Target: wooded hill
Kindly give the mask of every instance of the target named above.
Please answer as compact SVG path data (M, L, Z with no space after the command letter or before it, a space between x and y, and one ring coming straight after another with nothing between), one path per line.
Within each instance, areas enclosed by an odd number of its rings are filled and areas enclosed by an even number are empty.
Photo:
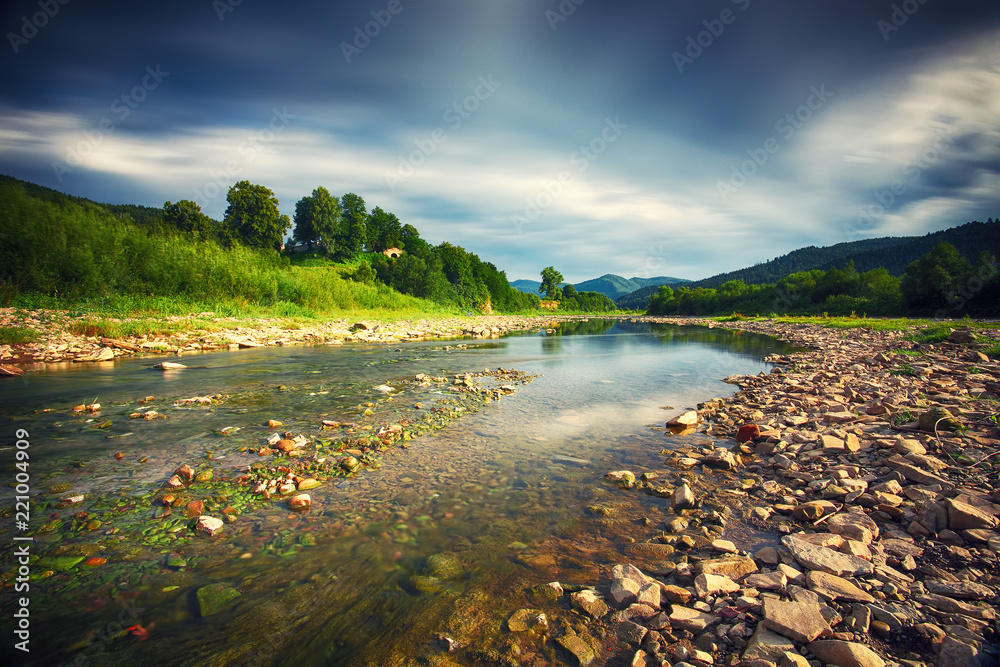
M278 210L278 201L267 187L242 181L229 188L227 214L221 222L207 217L193 201L166 202L162 209L141 206L100 204L3 175L0 186L0 305L59 308L94 300L140 301L161 298L166 302L233 302L280 310L318 313L346 309L375 309L429 312L443 308L508 312L538 309L539 297L512 289L503 271L462 248L446 243L431 246L416 229L377 207L368 212L364 199L350 192L337 199L320 186L296 204L294 239L314 250L294 255L279 250L292 221ZM405 249L403 256L392 260L381 253L392 246Z
M859 274L882 267L895 277L903 276L908 265L924 256L942 242L952 244L967 261L974 262L982 250L989 250L1000 257L1000 222L991 218L986 222L973 221L959 226L917 237L885 237L842 243L827 247L809 246L754 266L720 274L686 284L691 290L699 287L717 289L729 281L739 280L748 285L772 284L791 274L819 269L825 271L834 268L842 269L851 261ZM617 299L615 304L624 309L646 309L658 288L650 286L642 288Z

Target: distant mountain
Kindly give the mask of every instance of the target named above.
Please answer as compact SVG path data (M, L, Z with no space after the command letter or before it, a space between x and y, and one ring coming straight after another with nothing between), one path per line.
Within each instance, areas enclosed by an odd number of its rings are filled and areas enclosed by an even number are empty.
M532 294L539 295L539 289L541 285L540 281L528 280L524 279L521 279L510 282L511 287L523 292Z
M606 274L599 278L587 280L573 285L580 292L590 291L600 293L614 300L624 295L646 286L656 287L663 285L685 284L691 282L684 279L661 276L662 277L647 278L635 277L627 279L615 274ZM521 291L537 295L541 284L539 281L521 279L511 282L511 286Z
M896 277L902 275L909 264L918 259L942 242L951 243L969 262L974 262L982 250L990 250L996 256L1000 256L1000 222L991 219L987 222L970 222L963 225L917 237L885 237L842 243L827 247L809 246L754 266L713 276L702 280L686 283L687 288L717 288L730 280L741 280L748 284L771 284L792 273L819 269L841 268L852 260L858 273L883 267ZM654 286L647 286L619 298L615 302L622 309L645 309L658 289Z

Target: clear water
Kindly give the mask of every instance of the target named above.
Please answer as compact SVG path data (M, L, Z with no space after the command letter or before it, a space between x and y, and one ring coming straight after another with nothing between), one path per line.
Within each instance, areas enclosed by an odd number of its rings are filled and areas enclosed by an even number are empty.
M41 373L0 382L0 414L6 415L1 458L13 482L14 430L31 433L32 531L57 516L67 521L81 508L109 517L108 502L147 504L141 527L158 525L149 502L180 463L210 463L218 475L231 478L259 459L255 453L270 432L266 420L281 420L284 430L316 437L321 419L350 421L371 401L377 409L449 398L400 383L420 373L438 376L502 367L539 375L510 395L385 455L378 468L310 490L314 507L307 513L291 513L282 502L252 504L217 537L162 541L130 550L134 524L113 534L114 518L94 531L80 526L37 534L32 553L106 556L107 564L75 567L31 583L32 664L156 665L404 665L442 652L436 636L445 635L459 642L451 664L475 664L477 648L497 646L505 634L502 623L516 608L540 605L526 590L548 581L600 584L630 538L643 539L662 519L660 499L611 487L601 480L607 470L662 470L662 448L704 442L707 436L672 436L652 427L701 401L733 392L722 377L766 370L763 356L788 349L773 339L731 331L593 319L542 332L482 342L352 347L269 348L181 357L192 369L166 373L150 369L156 360L141 359ZM201 617L195 591L217 581L229 584L242 594L211 616ZM128 420L146 395L167 420ZM229 398L211 407L174 405L178 399L217 393ZM3 589L4 625L10 622L15 596L10 584ZM613 519L597 520L586 510L597 503L614 509ZM100 401L100 414L71 414L72 406ZM188 567L168 569L162 561L168 552L182 555ZM87 498L80 506L60 507L57 499L80 492ZM373 387L387 382L404 388L388 400ZM13 489L4 488L3 508L14 508ZM12 511L4 512L4 529L15 535ZM149 632L145 638L126 631L136 625ZM7 568L12 567L11 546L4 546ZM240 429L228 437L218 434L226 426ZM651 518L648 530L636 520Z

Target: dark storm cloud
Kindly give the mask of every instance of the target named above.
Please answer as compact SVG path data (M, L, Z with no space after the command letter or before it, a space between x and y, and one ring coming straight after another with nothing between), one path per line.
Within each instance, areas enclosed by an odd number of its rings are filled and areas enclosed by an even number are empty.
M579 0L380 0L346 3L203 0L166 3L15 0L0 11L6 51L0 58L0 171L84 196L154 204L202 194L206 212L221 216L225 196L204 196L207 183L252 178L275 189L285 210L319 183L336 192L354 191L419 226L427 239L458 242L520 278L554 262L571 279L650 266L649 246L679 247L661 272L693 278L771 257L799 246L843 242L843 229L891 183L905 178L907 191L864 232L869 235L899 230L903 219L916 234L956 224L997 208L997 112L1000 101L1000 5L980 1L740 0L658 2ZM942 126L954 134L947 147L915 173L910 162L929 149ZM617 118L626 129L611 143L599 136L606 122ZM534 205L538 214L519 229L511 221ZM743 179L733 193L722 199L719 185ZM815 89L830 90L830 98L809 107ZM289 118L278 131L268 131L276 113ZM564 172L568 179L555 196L550 194Z

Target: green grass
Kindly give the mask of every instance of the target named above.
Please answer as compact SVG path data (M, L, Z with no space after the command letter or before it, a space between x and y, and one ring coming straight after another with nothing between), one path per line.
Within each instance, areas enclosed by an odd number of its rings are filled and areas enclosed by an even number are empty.
M8 326L4 327L0 327L0 344L11 345L35 343L39 341L41 337L39 333L27 327L17 326Z
M995 343L983 349L982 352L991 358L996 359L1000 359L1000 343Z

